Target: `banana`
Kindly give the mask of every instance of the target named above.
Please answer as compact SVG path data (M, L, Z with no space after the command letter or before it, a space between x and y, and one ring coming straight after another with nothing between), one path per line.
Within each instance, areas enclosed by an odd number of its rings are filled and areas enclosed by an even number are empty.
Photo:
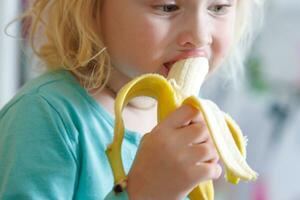
M122 110L132 98L139 96L149 96L157 100L157 113L158 123L167 117L170 113L183 104L188 104L198 109L203 115L210 134L221 160L225 167L225 176L226 180L234 184L238 183L240 179L247 181L254 181L257 177L257 173L250 168L246 161L246 141L237 123L227 114L221 111L216 104L209 100L198 98L196 97L208 71L209 67L207 59L202 57L192 58L179 61L173 65L167 79L160 75L156 74L145 74L138 77L125 84L118 93L115 102L115 122L113 142L108 146L106 151L112 170L114 176L115 192L120 192L126 188L126 176L123 165L121 155L121 147L124 135L124 124L122 118ZM201 183L190 192L189 197L192 200L214 200L214 189L212 179Z

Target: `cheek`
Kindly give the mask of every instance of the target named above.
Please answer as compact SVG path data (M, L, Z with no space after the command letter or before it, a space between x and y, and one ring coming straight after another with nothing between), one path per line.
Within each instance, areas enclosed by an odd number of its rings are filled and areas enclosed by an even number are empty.
M130 68L137 71L141 73L150 72L157 69L155 69L158 64L157 61L161 54L163 48L161 43L160 34L156 32L157 28L151 26L147 26L147 24L143 24L143 26L136 26L123 34L123 40L118 41L123 44L120 49L116 50L118 53L115 55L118 62L119 66L123 66L127 68Z
M131 32L127 35L131 35L132 41L131 39L130 53L134 60L138 59L139 63L144 65L151 65L151 63L161 57L162 54L167 42L166 40L168 33L168 29L164 27L161 23L152 19L147 19L146 17L137 21L134 28L129 31Z
M233 33L229 32L222 34L219 38L219 51L220 57L226 57L229 52L229 50L231 46L233 39Z
M164 40L167 36L167 32L166 28L161 28L161 24L156 21L149 19L142 15L140 17L127 15L128 16L115 17L115 19L107 20L105 43L111 56L112 61L114 65L124 66L136 68L136 69L150 71L151 66L156 65L152 62L158 59L161 55L163 48L164 44Z
M234 32L234 27L230 24L226 25L220 26L219 27L214 34L214 40L212 48L213 54L213 61L212 65L214 68L219 66L229 53L231 46L233 42Z

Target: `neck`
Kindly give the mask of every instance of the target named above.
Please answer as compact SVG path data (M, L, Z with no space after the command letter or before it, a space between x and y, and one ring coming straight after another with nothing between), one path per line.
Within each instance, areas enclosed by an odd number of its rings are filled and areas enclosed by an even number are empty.
M113 98L115 99L119 90L127 83L131 80L130 78L126 76L122 73L114 68L112 68L111 74L109 80L106 85L106 87L110 92ZM128 104L127 107L131 109L146 110L148 110L156 107L156 100L152 98L148 97L140 96L142 97L136 97L131 100Z

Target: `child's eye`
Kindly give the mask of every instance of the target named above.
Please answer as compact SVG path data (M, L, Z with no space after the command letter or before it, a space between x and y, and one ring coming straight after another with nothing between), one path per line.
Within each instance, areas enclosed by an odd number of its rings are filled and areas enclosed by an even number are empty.
M175 4L163 4L165 5L160 5L154 6L155 8L156 9L161 11L164 12L168 13L177 11L178 9L179 11L179 6Z
M231 6L232 8L232 5L226 4L221 4L219 5L214 5L209 8L209 9L213 14L218 15L223 15L227 14L228 11Z

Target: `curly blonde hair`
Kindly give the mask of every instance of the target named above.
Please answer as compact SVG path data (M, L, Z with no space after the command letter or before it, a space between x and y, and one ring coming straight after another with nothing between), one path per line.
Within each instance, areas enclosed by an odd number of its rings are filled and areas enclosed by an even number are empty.
M48 70L60 68L63 68L74 73L80 81L83 86L88 90L103 87L108 80L111 66L109 56L105 48L99 28L100 14L101 0L35 0L23 17L30 19L31 23L29 38L34 52L46 65ZM252 41L252 24L250 23L254 6L263 0L238 0L238 6L236 32L236 40L229 60L229 66L232 65L232 69L242 65L244 56L244 51Z
M59 68L63 68L70 71L75 74L85 88L89 90L103 86L107 82L110 70L110 62L108 53L106 51L99 32L99 26L95 25L100 17L99 9L102 1L96 0L35 0L28 10L24 13L23 17L30 20L29 39L34 53L45 63L48 70L54 70Z

